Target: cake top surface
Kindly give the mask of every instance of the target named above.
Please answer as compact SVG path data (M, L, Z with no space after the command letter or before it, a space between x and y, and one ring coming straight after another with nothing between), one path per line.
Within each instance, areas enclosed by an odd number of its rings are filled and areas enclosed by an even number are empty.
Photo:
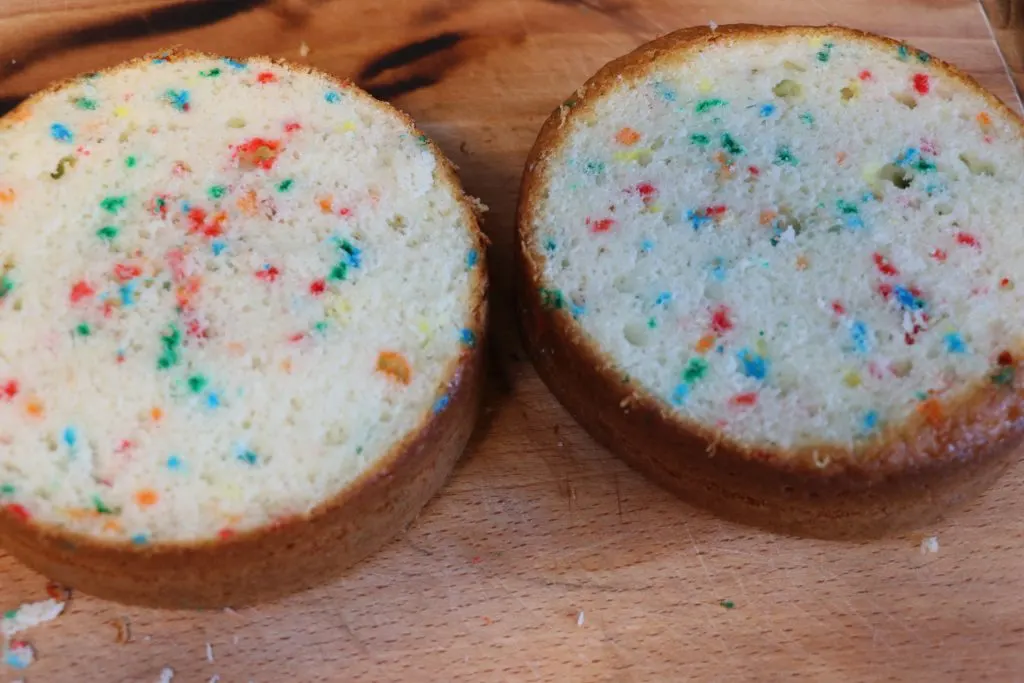
M1024 137L1018 117L956 72L920 50L840 29L799 29L737 33L615 66L564 108L538 159L522 230L539 272L542 304L562 310L619 375L660 400L671 413L753 448L864 450L890 428L939 419L957 398L985 386L1009 386L1024 337L1024 319L1019 315L1024 284Z
M223 538L305 513L330 499L446 406L460 356L475 343L482 296L481 254L474 216L437 151L403 116L361 91L319 74L260 59L241 62L194 54L146 59L68 82L27 102L0 123L0 503L19 516L118 543L144 544Z

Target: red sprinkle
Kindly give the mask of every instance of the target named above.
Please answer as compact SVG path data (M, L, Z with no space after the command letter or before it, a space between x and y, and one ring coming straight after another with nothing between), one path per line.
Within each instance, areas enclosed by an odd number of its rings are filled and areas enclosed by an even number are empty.
M958 232L955 236L958 244L973 247L980 248L980 244L977 238L969 233L963 232Z
M25 522L29 521L31 519L31 515L25 507L19 504L7 504L6 509L20 521Z
M326 284L324 279L318 279L311 283L309 290L310 289L311 294L316 295L323 294L326 288Z
M639 183L635 188L635 191L643 197L648 197L652 195L656 192L656 188L650 183Z
M721 216L727 211L727 207L724 205L717 205L713 206L709 206L705 212L707 216Z
M7 400L11 400L19 393L19 384L17 380L8 380L0 389L0 397L4 398Z
M930 254L931 257L940 262L945 262L947 258L947 251L940 249L934 249Z
M290 122L285 124L284 129L286 133L294 132L303 128L300 123L294 122Z
M898 269L893 266L884 256L877 252L873 253L873 259L877 269L884 275L891 276L895 276L899 274Z
M733 329L733 323L730 318L730 310L724 305L715 309L712 313L712 317L711 326L713 331L717 334L722 334Z
M892 286L886 283L880 283L877 289L879 293L883 298L888 299L891 295L893 290Z
M293 334L289 337L289 341L294 343L298 342L302 340L306 337L306 333L301 332Z
M913 74L913 86L915 91L922 95L928 94L930 90L930 83L928 75L921 73Z
M760 172L759 168L756 166L748 166L748 171L751 175L755 176L759 176Z
M865 81L872 79L872 74L870 70L865 69L859 72L858 76L860 80Z
M276 161L281 144L280 140L272 140L259 137L253 137L234 148L233 158L240 158L247 163L265 170L271 169Z
M1007 351L1003 351L998 355L997 361L1000 366L1007 366L1011 365L1015 362L1011 353Z
M756 404L758 396L756 392L748 392L735 395L730 399L730 405L735 406L752 406Z
M83 299L91 296L95 294L95 291L86 281L82 280L73 285L69 296L72 303L78 303Z
M269 282L275 282L279 276L280 272L278 268L274 266L267 266L255 272L255 276L259 279Z
M218 537L222 540L227 540L235 536L235 531L229 528L223 528L218 533Z
M608 218L592 221L589 217L586 219L586 223L590 228L591 232L596 233L603 233L609 231L614 226L616 222L614 219Z
M271 72L264 71L266 72L260 72L257 76L257 81L262 84L271 83L278 81L276 75Z
M142 271L140 267L136 265L119 263L114 266L114 273L118 280L125 282L129 281L141 275Z
M838 315L845 315L846 311L845 307L837 300L832 302L831 306L833 311Z

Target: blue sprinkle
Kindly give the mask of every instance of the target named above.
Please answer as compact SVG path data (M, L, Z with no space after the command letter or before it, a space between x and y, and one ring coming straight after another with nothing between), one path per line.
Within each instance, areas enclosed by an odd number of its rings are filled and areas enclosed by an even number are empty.
M871 192L866 192L861 196L862 201L866 203L867 202L874 201L875 197L873 193Z
M189 212L191 208L191 204L187 201L183 201L182 204L182 210L185 214Z
M169 60L165 57L159 57L152 59L152 64L158 65L161 64L169 63Z
M212 408L216 408L220 406L221 402L218 394L211 392L207 397L207 403L208 407Z
M691 223L694 230L698 230L702 225L710 222L713 220L711 216L705 215L692 210L687 210L687 218Z
M946 347L948 352L956 354L961 354L966 352L967 350L966 344L960 334L956 332L953 332L946 335L945 338Z
M77 441L77 433L74 428L69 426L70 427L66 427L63 433L63 439L65 443L68 447L72 448L76 445Z
M871 410L864 415L862 424L865 431L871 431L877 427L879 420L879 416L877 411Z
M661 292L657 297L653 305L659 306L665 304L673 298L671 292Z
M774 104L769 103L761 106L760 111L760 116L764 118L770 117L774 113L776 109Z
M654 246L654 242L649 239L645 239L641 244L641 251L644 253L648 253L652 250Z
M341 98L338 92L332 91L327 91L324 96L325 101L332 104L339 102Z
M166 462L166 467L171 470L176 471L180 470L183 465L182 459L177 455L171 455Z
M851 327L851 335L856 348L860 352L865 353L870 350L870 342L868 334L868 327L863 321L854 321Z
M121 286L119 290L123 306L130 306L134 304L134 291L136 288L136 283L132 281Z
M760 380L765 379L768 367L768 362L763 356L753 353L749 349L743 348L737 355L738 360L742 363L742 367L741 371L745 376Z
M446 409L450 402L450 397L446 394L440 397L435 403L433 407L433 411L436 415Z
M8 666L16 670L22 670L27 668L31 663L31 659L30 650L26 649L13 649L5 650L4 655L4 663Z
M723 354L724 352L724 345L720 345L716 347L716 352L720 354Z
M577 319L585 313L585 307L571 302L570 308L570 312L573 318Z
M219 241L213 241L211 245L214 256L219 256L227 247L226 243L218 240Z
M470 249L467 254L466 261L467 268L473 268L477 263L479 259L479 252L475 249Z
M711 275L716 281L723 282L726 278L726 268L723 259L719 258L715 258L712 263Z
M553 252L556 248L556 244L554 240L549 237L545 242L544 247L547 252Z
M172 107L178 111L187 111L189 107L189 92L186 90L180 90L168 89L165 93L164 97Z
M677 94L675 90L661 82L656 82L654 86L655 91L660 95L662 99L668 102L674 102L677 98Z
M685 383L680 383L674 390L671 397L671 402L678 407L684 403L690 391L689 385Z
M255 465L258 459L257 453L247 449L241 449L237 455L237 459L249 465Z
M845 225L852 230L858 230L864 228L864 220L858 215L855 214L845 215L844 219Z
M475 346L476 342L476 336L472 330L467 329L463 328L460 333L460 342L465 345L471 348Z
M893 290L899 304L905 308L917 310L924 308L924 302L913 295L908 289L901 285L896 285Z
M224 58L224 62L233 68L238 70L245 69L246 65L238 61L228 58Z
M50 135L56 140L62 142L72 142L73 138L73 134L71 132L65 125L58 123L53 123L50 128Z
M131 536L131 542L136 545L143 545L147 544L149 540L147 535L143 533L139 533Z
M919 155L919 151L915 148L911 147L908 148L898 156L896 161L897 165L903 165L912 163Z

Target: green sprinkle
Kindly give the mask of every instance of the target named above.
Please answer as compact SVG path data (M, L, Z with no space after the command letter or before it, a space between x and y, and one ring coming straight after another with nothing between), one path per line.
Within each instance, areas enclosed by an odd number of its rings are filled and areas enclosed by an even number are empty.
M222 73L220 69L215 67L208 70L203 70L198 73L202 76L207 78L218 77Z
M681 378L685 383L690 384L705 377L709 368L708 362L702 358L691 358L688 362L682 373Z
M177 364L180 360L180 355L178 351L178 347L181 341L181 336L180 332L176 326L171 324L169 334L161 335L161 341L163 348L163 352L157 362L158 369L167 369Z
M82 110L95 110L97 106L97 102L93 99L85 97L79 97L74 100L73 103L76 108Z
M12 280L9 275L5 274L2 276L0 276L0 299L3 299L14 288L14 284Z
M17 615L18 610L16 609L14 610L9 610L4 612L4 618L7 619L15 619Z
M208 380L202 375L193 375L187 379L187 383L192 393L199 393L208 385Z
M110 213L115 214L120 210L124 208L126 204L126 196L111 196L103 199L100 204L101 208Z
M912 163L912 167L921 172L930 172L936 170L936 165L932 162L927 160L922 157L918 159L918 161L913 164Z
M222 185L213 185L208 190L208 196L212 199L219 199L225 195L227 188Z
M805 112L799 115L799 119L809 127L813 126L814 122L814 116L809 112Z
M704 113L714 108L725 106L729 103L728 102L718 98L700 100L696 105L695 108L696 113Z
M67 168L72 168L76 165L77 161L76 157L68 155L63 157L59 160L56 170L50 173L50 177L56 180L60 179L65 175Z
M119 233L119 229L113 226L106 226L96 231L97 237L104 241L109 242L116 238Z
M902 61L906 61L910 55L908 48L905 44L901 44L897 47L899 59Z
M99 514L108 515L117 514L114 510L106 506L101 499L97 495L93 495L92 500L94 508Z
M326 321L320 321L314 324L314 328L316 331L322 333L326 331L328 324Z
M835 44L829 42L825 43L823 49L819 51L816 55L818 61L822 63L826 63L830 60L831 52Z
M428 138L425 134L421 134L417 137L417 141L420 145L425 146L429 144L429 142Z
M741 155L745 153L745 149L728 133L722 133L720 140L723 148L730 154L735 155Z
M1003 386L1010 385L1013 381L1015 377L1015 367L1009 366L1000 369L991 376L991 381L996 384Z
M837 209L843 214L855 214L859 213L859 209L853 202L849 202L841 199L837 201Z
M690 136L690 140L691 144L702 146L708 145L710 142L710 138L708 135L702 134L697 133Z
M87 337L91 335L91 329L89 325L83 322L76 326L75 330L80 336Z
M585 162L584 171L586 174L595 176L600 175L605 172L605 164L600 161L592 161Z
M280 192L286 192L290 190L294 183L293 179L287 179L277 184L277 190Z
M794 166L798 164L798 160L793 155L788 146L782 146L777 149L774 163L777 165L789 164Z
M734 602L730 600L721 600L720 603L721 606L726 609L733 609L735 606Z
M0 495L13 495L16 490L14 484L5 483L0 485Z
M548 252L552 252L556 250L556 242L552 238L548 238L544 244L544 249Z
M650 318L649 318L647 322L647 326L651 329L653 329L657 327L657 323L656 318L652 317Z
M543 309L561 309L565 307L565 303L563 295L560 290L552 290L541 287L540 292L541 304Z
M137 160L135 156L128 156L125 160L126 167L130 168L134 168L137 164Z
M344 262L341 262L332 268L329 274L329 278L333 280L344 281L347 276L348 265Z
M575 95L570 97L563 102L563 106L570 109L576 106L578 100Z
M917 56L918 60L922 63L926 63L930 61L931 57L929 53L922 51L918 51Z

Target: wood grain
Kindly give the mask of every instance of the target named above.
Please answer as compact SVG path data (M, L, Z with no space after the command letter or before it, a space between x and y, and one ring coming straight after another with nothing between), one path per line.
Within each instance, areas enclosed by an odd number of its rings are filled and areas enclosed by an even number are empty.
M78 595L64 617L28 633L40 660L24 673L28 681L107 683L156 681L163 666L173 667L179 681L356 681L783 681L1024 680L1024 467L1017 467L976 504L921 534L862 544L844 544L779 537L721 522L659 491L595 445L551 398L519 351L509 300L512 213L522 163L541 123L552 108L604 62L669 29L707 22L840 23L901 38L967 69L1009 103L1016 97L980 6L975 0L740 0L719 6L697 0L399 0L389 3L299 0L224 2L193 0L6 0L0 7L0 106L74 72L93 70L169 44L232 54L264 53L310 63L378 89L416 117L460 168L467 188L491 207L485 226L491 238L494 327L489 390L483 419L453 480L404 536L333 585L238 613L161 612L127 608ZM0 555L0 609L45 597L45 580ZM116 622L130 621L133 642L118 644ZM924 534L939 536L939 553L920 553ZM0 668L0 681L14 680L17 672Z

